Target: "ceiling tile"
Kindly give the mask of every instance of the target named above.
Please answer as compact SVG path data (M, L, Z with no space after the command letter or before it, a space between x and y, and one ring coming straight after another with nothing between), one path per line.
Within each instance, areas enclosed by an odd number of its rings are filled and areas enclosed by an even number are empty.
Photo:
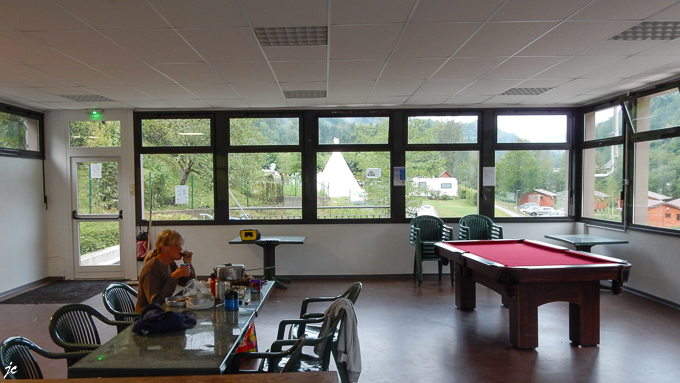
M14 80L23 84L27 84L33 87L69 86L74 86L74 83L65 79L60 78L32 67L22 66L7 65L0 67L0 75Z
M409 96L413 94L423 82L422 80L378 80L370 96Z
M174 82L150 66L145 64L138 64L134 65L93 65L94 68L115 78L128 85L134 86L139 85L166 85L173 84Z
M227 81L219 75L209 64L198 63L196 64L156 64L152 66L179 84L205 84L224 83Z
M577 78L624 58L623 56L572 56L545 71L540 73L534 77L535 79L556 78Z
M179 100L184 99L193 100L197 99L197 97L184 88L180 86L176 85L154 86L148 86L138 86L137 89L142 92L156 99L164 101L173 100Z
M556 55L567 56L576 54L601 42L609 38L634 25L636 22L620 21L600 21L596 22L590 21L566 21L558 26L524 49L517 54L524 56L541 56Z
M351 25L366 24L401 23L407 20L414 6L417 2L414 0L389 0L389 6L380 1L352 0L332 0L331 25L353 24Z
M457 57L475 57L506 56L513 55L531 43L557 24L553 22L509 22L507 23L493 23L485 24L456 54ZM511 35L513 38L506 38Z
M494 96L487 99L482 102L483 104L502 105L516 105L521 103L534 96L521 95L523 96L518 95L508 96L498 96Z
M229 84L199 84L197 85L185 85L185 89L186 88L191 92L202 99L207 100L217 100L234 99L241 98Z
M595 0L574 16L573 20L642 20L652 15L677 2L677 0L658 0L636 1L627 1L623 3L619 0Z
M331 26L330 57L333 60L364 59L387 59L395 44L402 28L400 24L390 24L390 25L346 26Z
M262 48L268 61L293 61L310 60L315 61L327 59L328 51L328 47L324 45L325 46L280 46L264 47Z
M445 95L448 97L459 92L461 90L470 84L470 80L445 81L447 80L439 81L430 80L422 83L418 90L414 94L414 96L423 97L434 95L438 96L441 95Z
M92 64L125 64L140 63L140 60L120 46L99 32L90 30L85 30L81 31L62 31L36 32L30 33L30 36L79 61L83 63Z
M67 100L63 97L34 88L26 87L7 87L2 90L2 93L39 102L45 102L49 101L60 102Z
M462 45L481 24L473 23L447 23L425 24L414 24L412 23L407 26L405 31L395 50L394 57L403 58L448 58Z
M261 48L253 31L249 28L210 28L208 29L183 29L178 32L186 39L192 48L196 50L201 57L209 62L263 61L264 57Z
M481 57L479 58L453 58L447 61L441 69L432 76L432 80L447 80L470 79L475 79L492 69L502 62L506 58L502 57Z
M232 27L243 27L249 26L237 0L222 0L218 1L210 0L193 0L189 1L181 0L177 1L161 0L149 0L150 4L160 13L162 17L166 20L175 28L209 28Z
M35 68L42 71L63 79L70 81L79 86L102 85L122 85L121 81L91 67L83 65L55 65L51 66L36 66Z
M89 90L96 94L112 99L123 101L129 101L150 100L154 99L152 97L132 87L128 86L99 86L95 87L88 87Z
M172 30L119 30L115 31L106 31L105 34L113 40L124 47L137 57L148 63L193 63L203 61L201 57L183 40Z
M2 0L0 3L0 22L12 27L20 31L42 31L90 29L87 25L83 23L71 14L59 6L57 2L40 0L23 0L19 1L9 0Z
M372 80L376 80L385 63L385 60L331 60L329 66L329 75L330 81L349 81Z
M244 100L240 99L239 100L233 99L207 99L203 101L207 101L213 108L228 109L245 109L249 107L249 106Z
M75 64L78 63L71 58L47 46L43 43L31 37L19 32L0 32L0 47L2 47L0 54L3 58L29 65L62 65Z
M120 30L169 28L168 24L154 10L146 1L125 0L111 1L69 0L57 0L58 3L89 25L99 30Z
M511 57L499 65L483 75L481 78L490 79L519 79L530 78L564 60L564 57Z
M275 79L269 66L265 61L258 61L256 62L246 62L216 63L212 65L219 74L229 82L234 83L273 83Z
M550 91L551 92L576 95L586 93L591 90L598 88L605 85L611 84L617 81L616 79L577 79L568 82Z
M269 62L272 68L276 77L279 82L308 81L326 81L327 75L326 61L293 61L291 62Z
M298 91L302 90L307 91L327 91L327 84L325 81L321 82L314 82L300 81L298 82L281 82L280 84L282 91Z
M284 1L274 0L249 0L241 3L246 12L246 16L250 21L254 27L280 27L303 26L312 26L327 25L328 21L328 12L327 1L310 0L288 0Z
M385 67L380 77L382 80L398 80L419 79L423 80L432 76L435 72L445 61L444 59L391 59Z
M665 41L631 41L614 40L610 41L604 41L590 48L579 53L579 55L610 56L628 56L640 53L652 48L662 45Z
M328 98L335 98L346 97L354 95L365 97L369 95L375 84L375 82L363 81L350 81L346 82L328 82Z
M490 18L491 21L513 21L536 20L559 20L566 19L592 0L577 0L563 1L555 0L543 3L538 6L535 0L510 0L505 2Z
M503 4L504 0L487 0L465 1L420 0L417 8L411 20L413 22L451 22L464 21L479 22L487 20L499 6Z
M253 84L239 83L232 85L233 87L240 96L247 99L283 99L283 94L280 88L277 84Z
M459 94L468 95L479 95L490 96L497 95L503 92L508 89L513 87L520 82L517 80L477 80L461 91Z
M444 103L451 95L432 95L422 96L414 95L407 100L405 104L410 105L430 106L434 105L438 105Z
M457 94L446 100L444 104L449 105L453 107L458 106L462 106L462 107L476 104L480 104L492 96L488 96L465 94Z
M371 105L371 104L375 105L386 106L399 106L403 104L408 100L408 96L377 96L373 97L369 97L366 102L366 104Z
M646 56L634 56L616 62L587 74L583 78L625 78L634 76L637 74L652 70L657 67L677 61L677 57L663 56L648 57Z

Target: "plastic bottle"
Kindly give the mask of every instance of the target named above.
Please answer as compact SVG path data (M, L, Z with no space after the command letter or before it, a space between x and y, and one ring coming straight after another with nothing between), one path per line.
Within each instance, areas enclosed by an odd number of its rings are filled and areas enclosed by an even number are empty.
M234 291L233 289L229 289L225 294L224 299L224 306L226 310L232 311L237 310L239 309L238 300L238 292Z
M214 295L212 296L216 296L216 281L217 283L216 274L212 272L209 278L211 293ZM218 296L217 298L219 298Z

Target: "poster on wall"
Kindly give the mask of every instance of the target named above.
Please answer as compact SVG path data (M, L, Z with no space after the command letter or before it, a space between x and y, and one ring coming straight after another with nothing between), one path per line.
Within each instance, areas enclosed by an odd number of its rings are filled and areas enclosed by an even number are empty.
M379 168L368 168L366 171L366 177L369 178L380 178L381 176L381 169Z
M94 163L90 164L90 178L94 179L98 179L102 178L102 164L100 163Z
M396 186L405 186L405 182L406 178L405 173L405 167L394 167L393 170L393 185Z

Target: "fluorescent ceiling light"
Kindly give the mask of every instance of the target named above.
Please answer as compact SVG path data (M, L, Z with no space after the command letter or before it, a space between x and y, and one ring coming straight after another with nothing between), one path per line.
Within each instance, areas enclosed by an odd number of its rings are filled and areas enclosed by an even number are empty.
M545 92L552 89L553 88L510 88L499 95L537 95Z
M680 37L680 22L672 21L651 21L647 22L642 22L610 38L609 40L637 41L646 40L672 40Z
M255 28L255 31L262 47L279 46L300 46L327 45L327 38L328 32L326 26L313 26L311 27L275 27Z
M287 99L296 99L317 98L325 98L327 94L325 90L294 90L292 91L284 91L284 97Z

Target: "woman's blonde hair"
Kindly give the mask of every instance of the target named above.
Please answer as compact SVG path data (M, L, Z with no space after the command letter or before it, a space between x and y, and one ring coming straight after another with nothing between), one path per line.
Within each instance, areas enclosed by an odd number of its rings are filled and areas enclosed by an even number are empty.
M184 238L178 231L170 229L165 229L158 234L154 246L154 250L148 253L145 258L145 262L157 257L160 252L160 246L167 246L180 245L184 243Z

